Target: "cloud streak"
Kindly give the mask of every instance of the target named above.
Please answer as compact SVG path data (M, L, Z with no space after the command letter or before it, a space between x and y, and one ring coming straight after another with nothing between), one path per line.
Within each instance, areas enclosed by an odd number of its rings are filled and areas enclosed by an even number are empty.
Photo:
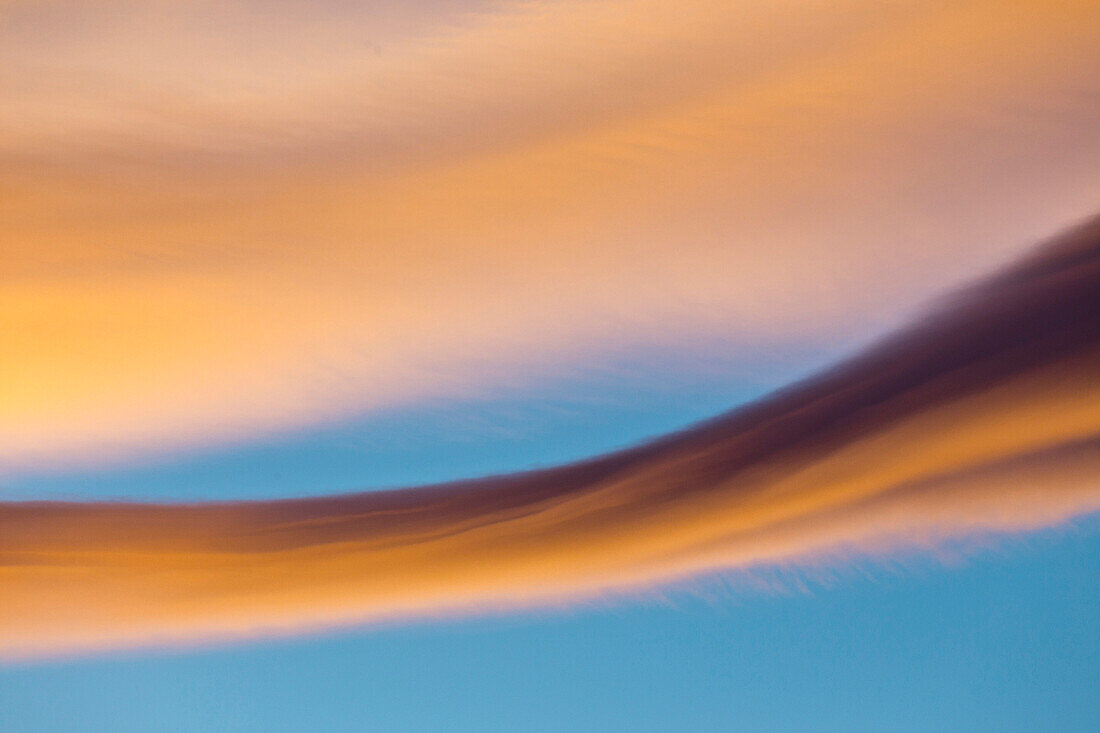
M935 312L851 360L739 410L649 444L560 468L415 489L296 500L185 505L31 502L0 504L0 655L10 658L149 644L182 643L289 633L410 616L555 603L669 582L703 572L805 560L838 550L879 551L926 545L957 535L1032 530L1100 509L1100 319L1100 220L1094 220L1042 248L1011 268L941 304Z

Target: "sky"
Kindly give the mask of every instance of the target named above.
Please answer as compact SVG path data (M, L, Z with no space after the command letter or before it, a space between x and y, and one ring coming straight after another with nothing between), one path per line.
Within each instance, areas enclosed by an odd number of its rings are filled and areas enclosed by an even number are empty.
M0 0L0 730L136 730L1086 730L1098 714L1100 395L1095 309L1100 235L1094 218L1100 196L1100 13L1092 2L983 1L437 0L371 2Z

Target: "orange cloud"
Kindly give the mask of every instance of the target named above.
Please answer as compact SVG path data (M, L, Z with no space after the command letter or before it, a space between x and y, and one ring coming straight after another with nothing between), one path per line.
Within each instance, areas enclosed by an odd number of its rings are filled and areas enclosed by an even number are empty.
M534 368L563 369L625 345L675 345L684 338L723 339L745 349L812 340L841 341L895 324L944 284L1008 259L1032 238L1090 213L1097 199L1100 141L1094 133L1100 15L1094 2L787 2L580 0L474 3L311 3L308 14L287 4L277 13L260 0L218 6L189 2L6 0L0 11L0 471L222 443L432 396L482 389Z
M1053 524L1100 508L1100 323L1089 315L1100 311L1100 220L1095 220L985 283L944 304L937 312L846 363L723 417L646 445L561 468L425 488L300 500L180 505L33 502L0 504L0 653L9 657L285 633L412 615L557 602L674 580L700 572L798 560L845 548L867 551L926 544L961 533L1019 531Z

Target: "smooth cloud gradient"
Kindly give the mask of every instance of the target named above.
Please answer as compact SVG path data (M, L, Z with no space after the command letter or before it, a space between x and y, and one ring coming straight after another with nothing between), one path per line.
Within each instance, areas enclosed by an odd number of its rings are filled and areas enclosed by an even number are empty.
M844 344L902 322L929 295L1018 255L1029 242L1093 213L1100 192L1096 100L1100 90L1100 10L1092 0L755 2L631 0L348 2L1 0L0 16L0 475L232 443L427 398L465 394L599 360L629 348L681 349L688 342L744 354L805 343Z
M877 551L924 545L961 534L1026 530L1100 509L1100 318L1100 220L1093 220L984 283L945 302L931 315L846 363L721 418L650 444L570 466L435 487L302 500L182 505L32 502L0 504L0 654L10 657L283 633L413 615L560 602L670 581L705 571L798 561L844 550Z

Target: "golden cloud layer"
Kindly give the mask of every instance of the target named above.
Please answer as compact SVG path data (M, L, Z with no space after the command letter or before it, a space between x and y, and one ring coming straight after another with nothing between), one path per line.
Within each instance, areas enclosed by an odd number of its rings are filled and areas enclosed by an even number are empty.
M944 284L1008 259L1033 238L1091 213L1099 194L1100 138L1095 134L1100 11L1091 0L872 1L582 0L285 3L269 1L3 0L0 17L0 471L238 440L410 400L490 386L532 369L568 368L620 347L722 339L744 348L850 338L896 322Z

